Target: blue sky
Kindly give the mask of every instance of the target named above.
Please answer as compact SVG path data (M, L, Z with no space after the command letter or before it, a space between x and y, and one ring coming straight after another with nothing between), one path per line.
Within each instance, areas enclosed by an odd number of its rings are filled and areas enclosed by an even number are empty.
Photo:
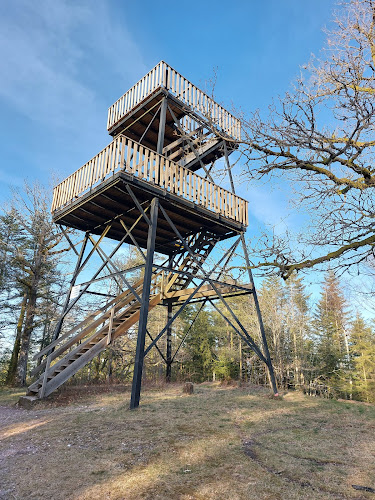
M106 130L107 108L151 68L162 59L203 89L217 71L216 97L229 108L233 106L244 111L265 110L275 96L284 94L312 53L318 55L324 44L325 36L322 29L330 25L335 0L317 0L217 1L197 1L165 3L149 1L105 0L15 0L11 2L0 0L0 123L1 131L0 202L10 197L10 185L20 186L25 178L50 185L53 177L63 179L92 157L110 141ZM241 194L249 199L252 228L267 223L282 229L288 224L294 224L293 218L286 219L288 191L285 187L271 191L266 185L250 185L242 188Z
M322 27L330 21L333 2L329 0L300 1L296 0L236 1L228 8L228 2L174 2L170 4L147 1L140 2L112 0L93 1L89 0L16 0L12 2L0 0L0 116L2 161L0 168L0 200L8 198L10 184L21 185L24 178L48 183L52 172L64 178L98 152L109 140L106 130L107 108L162 58L199 86L204 87L217 68L216 94L223 103L247 110L266 107L275 95L284 93L302 65L309 59L312 52L318 53L324 41Z

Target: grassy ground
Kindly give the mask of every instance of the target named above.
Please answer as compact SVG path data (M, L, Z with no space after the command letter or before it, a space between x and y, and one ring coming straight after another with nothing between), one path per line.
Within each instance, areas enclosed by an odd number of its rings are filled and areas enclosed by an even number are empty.
M245 388L222 387L212 384L195 385L195 395L183 395L181 386L172 386L166 389L144 391L139 409L135 411L128 410L129 393L116 390L86 394L73 388L31 410L18 409L13 406L19 395L13 391L0 393L0 468L1 472L0 499L51 499L56 500L111 499L200 499L339 499L350 498L375 499L375 494L352 486L375 488L375 407L362 404L354 404L306 397L298 393L287 393L282 400L270 399L269 392L255 387Z

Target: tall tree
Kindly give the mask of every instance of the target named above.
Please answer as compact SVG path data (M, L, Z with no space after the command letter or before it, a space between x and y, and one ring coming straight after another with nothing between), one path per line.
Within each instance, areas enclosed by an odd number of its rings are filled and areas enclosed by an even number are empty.
M338 389L342 389L347 378L350 373L350 367L346 327L347 329L347 307L345 299L339 285L339 282L332 270L327 273L320 300L318 304L314 322L314 332L317 337L317 349L318 371L320 379L324 380L329 384L333 385Z
M212 376L213 366L215 358L215 337L213 329L213 325L211 316L208 310L204 308L198 315L192 326L191 325L192 321L198 311L199 304L186 307L181 315L181 319L185 322L184 329L186 332L191 327L189 333L186 338L184 347L186 355L184 362L185 368L190 378L196 381L210 380Z
M6 383L11 384L14 380L19 352L21 332L24 319L24 314L27 300L27 296L23 286L19 284L16 278L19 270L16 262L17 258L17 248L20 249L27 247L27 239L22 227L18 224L15 211L11 208L0 216L0 307L2 312L0 323L0 336L7 336L9 330L15 327L16 331L16 335L6 379Z
M18 385L25 385L26 381L28 359L32 334L40 319L39 306L42 300L57 301L57 294L53 297L53 288L61 276L58 270L59 256L65 249L58 248L61 238L61 234L53 223L49 208L50 204L48 197L41 187L36 185L30 186L26 185L24 192L15 193L5 216L12 218L22 237L13 241L12 255L13 293L17 292L23 298L20 304L15 341L7 378L9 382L15 381Z
M286 304L286 317L285 319L289 336L290 353L289 354L289 365L293 374L289 374L288 378L294 387L300 387L304 385L306 376L310 376L311 366L308 349L310 332L310 323L309 296L306 291L302 279L294 274L285 283L287 299Z
M290 344L285 321L285 316L286 296L282 281L276 277L269 277L264 280L260 289L260 302L265 329L276 375L278 379L279 385L284 386L287 384L287 371L288 359L290 351Z

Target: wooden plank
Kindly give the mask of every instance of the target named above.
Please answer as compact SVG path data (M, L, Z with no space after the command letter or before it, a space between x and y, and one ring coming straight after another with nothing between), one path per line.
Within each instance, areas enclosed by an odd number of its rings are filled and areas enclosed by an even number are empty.
M170 82L169 87L172 91L174 94L175 92L175 86L174 82L175 78L175 70L171 69L169 73Z
M159 166L159 170L160 174L159 175L159 185L164 188L165 188L165 163L166 159L163 157L159 155L157 155Z
M126 170L131 171L131 155L133 151L133 142L128 139L126 139L124 138L123 140L126 145L127 149L127 154L126 165Z
M138 147L139 151L139 157L137 167L137 174L140 179L142 178L142 168L144 161L144 151L145 151L144 147L143 147L139 145Z
M132 168L131 170L133 174L136 174L137 164L137 157L138 143L134 142L133 143L133 155L132 164Z
M155 183L155 165L154 152L152 151L150 151L149 157L147 170L148 172L147 180L152 183Z
M156 71L154 68L152 71L152 83L151 90L154 90L155 89L155 85Z
M170 161L166 159L164 161L165 166L164 167L164 186L166 190L170 189Z
M150 182L151 181L149 171L149 154L150 150L147 148L145 148L144 151L144 155L143 166L144 164L143 173L143 178Z
M104 180L109 170L109 163L112 149L113 145L113 141L109 146L109 147L106 148L104 156L103 167L101 174L101 179Z
M154 161L153 159L155 166L155 176L154 178L155 184L159 184L160 182L160 157L158 154L154 154Z
M247 217L243 208L240 216L240 198L219 187L217 187L196 174L172 161L158 155L153 151L120 135L97 155L61 183L55 192L52 206L54 210L65 205L102 180L117 169L119 164L123 163L126 155L126 170L150 182L155 183L177 195L190 200L204 207L245 224Z

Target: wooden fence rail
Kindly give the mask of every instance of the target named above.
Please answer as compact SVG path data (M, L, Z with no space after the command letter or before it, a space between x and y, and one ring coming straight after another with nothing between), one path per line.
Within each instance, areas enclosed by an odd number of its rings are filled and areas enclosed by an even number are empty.
M166 89L205 118L210 120L215 126L237 140L241 140L241 130L240 121L224 108L163 61L161 61L148 73L109 108L107 125L108 131L127 114L134 107L158 88L162 87ZM190 117L185 117L189 122ZM192 128L188 124L188 129Z
M92 159L54 188L52 207L51 211L60 210L116 172L122 170L148 182L155 184L174 194L221 215L239 222L244 225L248 226L248 202L242 198L199 176L188 169L119 134L111 143Z

